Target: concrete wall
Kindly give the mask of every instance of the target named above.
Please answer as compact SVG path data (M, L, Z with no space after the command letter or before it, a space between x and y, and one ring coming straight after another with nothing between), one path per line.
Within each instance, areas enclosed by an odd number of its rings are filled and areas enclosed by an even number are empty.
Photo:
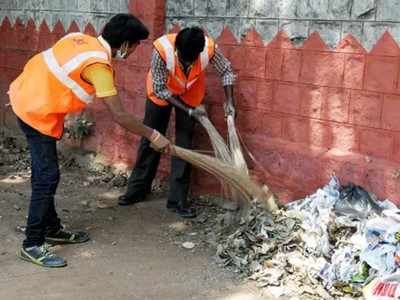
M216 38L221 49L229 57L238 76L236 95L238 106L238 126L248 147L258 160L252 163L254 175L269 183L278 191L287 189L291 192L287 198L292 199L310 192L327 181L332 174L337 174L343 183L353 181L382 196L388 196L399 202L400 183L396 174L400 166L398 156L400 121L397 114L400 109L400 49L397 43L400 39L400 2L393 0L259 0L242 1L220 0L167 0L166 27L200 25ZM217 78L210 73L208 99L211 104L210 115L223 131L224 123L220 110L223 93ZM216 189L214 179L197 176L194 187L205 186Z
M96 30L100 30L109 17L118 12L127 12L128 8L129 0L0 0L0 23L6 15L13 24L17 17L25 24L30 18L34 20L38 27L44 19L51 30L59 19L65 28L68 28L73 20L76 22L79 28L83 30L88 23L92 24Z
M396 39L400 42L400 2L396 0L167 0L167 27L171 28L175 23L182 26L199 25L206 27L210 34L216 37L222 32L224 26L228 26L237 38L242 38L251 27L255 27L266 43L276 35L279 30L284 30L293 42L300 44L313 32L318 31L328 45L334 48L346 33L351 33L369 50L385 30L389 30Z
M116 84L120 95L126 109L140 118L143 116L145 96L145 78L150 65L150 57L152 46L152 37L161 35L164 31L165 19L165 2L160 0L112 1L108 0L98 1L85 1L79 0L76 17L70 17L73 11L69 8L74 0L58 1L54 0L42 1L35 1L35 14L29 17L33 10L31 6L27 6L27 0L15 1L8 1L0 0L0 12L3 17L0 27L0 97L0 128L17 131L15 117L8 103L9 99L7 93L10 84L21 72L28 59L34 55L52 46L56 41L69 32L81 31L92 36L97 36L106 19L95 27L90 20L98 20L98 15L107 18L112 15L111 10L118 2L120 10L133 13L141 19L149 29L151 33L150 39L141 43L134 54L123 64L114 61L114 68L116 72ZM91 136L83 141L82 146L86 149L95 151L103 155L106 163L118 163L130 166L134 163L139 137L127 132L116 124L110 121L110 116L105 106L99 101L94 101L94 103L88 106L86 112L95 121L96 125ZM168 161L163 161L160 170L161 176L167 176L167 169ZM44 10L36 10L39 6L52 11L43 19ZM56 10L60 19L52 15ZM81 7L82 3L86 3L86 8ZM87 21L80 23L83 17ZM66 141L69 145L72 141ZM14 7L21 9L10 9ZM59 6L54 6L56 2Z
M251 30L239 41L229 28L219 35L215 33L220 48L231 61L238 78L235 90L238 111L237 126L249 151L254 154L257 162L249 161L255 179L266 182L285 199L289 200L303 196L326 183L331 174L336 174L343 183L351 181L361 185L382 197L389 197L400 204L400 47L391 33L380 34L380 29L376 31L377 43L367 52L363 43L352 35L335 39L335 49L327 45L324 26L309 36L299 45L291 33L276 32L264 40L256 30ZM45 21L38 27L33 20L12 22L6 17L0 25L0 120L0 126L11 127L10 108L6 108L8 85L21 71L27 60L34 54L49 47L67 31L61 21L50 27ZM111 163L133 164L139 138L111 122L108 112L101 101L96 101L86 109L96 122L93 134L83 141L83 147L101 153ZM143 116L145 100L145 78L149 68L152 46L151 39L140 45L135 53L124 63L115 62L118 88L125 107L133 114ZM171 3L159 0L130 0L130 11L139 16L151 30L153 38L164 33L166 11L171 16ZM213 29L212 23L239 20L239 32L248 17L252 8L248 8L249 14L239 17L206 17L206 14L220 15L213 11L226 11L225 1L207 2L207 9L203 6L203 18L191 17L205 1L193 2L183 2L175 1L188 16L183 18L184 22L203 20L208 29ZM208 83L206 101L209 105L209 115L224 136L226 131L222 105L224 94L219 79L210 67L207 78ZM380 28L381 23L373 20L396 18L387 16L396 7L394 1L377 1L371 12L368 8L360 12L370 11L361 19L350 22L344 15L340 26L349 23L361 24L363 35L368 27ZM194 175L192 189L194 193L218 192L220 187L216 179L197 171ZM319 15L311 8L305 9L300 3L315 3L319 1L300 1L293 4L296 14L307 14L307 19L299 21L298 29L305 23L310 29L315 23L312 18ZM195 149L210 149L208 138L203 130L198 126L195 137ZM79 29L74 21L68 30L82 30L91 35L98 34L91 24ZM168 159L162 159L160 176L168 176ZM350 12L352 16L361 3L368 5L370 1L353 1ZM259 20L267 20L258 17L261 13L252 12ZM236 14L245 13L247 9L239 9ZM283 18L269 21L283 23ZM392 9L382 4L391 2ZM334 3L348 3L345 1L330 1ZM171 24L170 16L167 23Z

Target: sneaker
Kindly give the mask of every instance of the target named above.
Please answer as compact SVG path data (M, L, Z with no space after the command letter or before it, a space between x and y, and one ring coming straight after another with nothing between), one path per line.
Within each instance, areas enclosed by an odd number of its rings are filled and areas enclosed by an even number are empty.
M55 254L48 249L48 245L45 244L41 246L36 246L25 248L23 246L17 254L20 259L33 263L43 267L54 268L58 268L67 266L67 261L63 258Z
M196 210L193 208L180 208L177 203L167 203L167 209L171 212L177 213L177 214L183 218L195 218L197 217Z
M81 231L73 232L62 229L54 233L49 233L45 238L46 243L47 243L51 245L64 244L74 244L83 243L89 241L90 238L88 233Z
M195 218L197 217L196 210L193 208L177 208L176 210L177 214L183 218Z
M132 205L139 202L143 202L147 196L143 195L129 196L125 194L123 196L122 194L119 198L118 204L121 206L127 206Z

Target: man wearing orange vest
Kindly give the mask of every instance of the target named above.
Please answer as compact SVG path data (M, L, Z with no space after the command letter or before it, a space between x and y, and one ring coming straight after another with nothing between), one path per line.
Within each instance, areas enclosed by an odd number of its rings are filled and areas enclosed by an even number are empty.
M224 107L226 116L235 114L233 95L233 84L235 78L230 63L217 48L214 42L210 37L206 37L202 29L195 27L184 29L177 34L170 34L163 36L155 41L151 67L147 80L147 97L144 121L145 124L165 134L171 113L172 106L176 106L175 113L176 118L175 131L175 143L179 146L190 149L192 144L193 120L206 113L202 105L205 92L205 75L206 68L210 63L220 76L225 90L226 100ZM129 179L126 193L119 198L119 205L129 205L143 200L150 191L152 182L156 174L160 158L160 154L153 150L146 139L142 139L139 147L136 164ZM169 210L177 212L181 216L187 218L195 217L196 213L190 206L188 195L190 183L190 164L174 156L171 162L170 188L167 206Z
M111 63L113 57L122 59L128 57L142 40L147 39L149 34L147 28L134 16L127 14L117 14L107 23L100 37L96 38L80 33L72 33L65 36L51 48L31 58L20 75L11 85L9 91L10 100L13 110L18 118L19 125L26 136L30 148L32 164L32 192L26 231L26 238L18 254L21 259L46 267L66 267L66 260L49 251L47 244L69 244L86 242L90 239L86 232L71 232L63 229L55 209L54 198L60 177L56 146L56 141L63 136L64 118L67 114L82 111L94 97L100 98L109 110L114 121L128 130L149 140L157 150L169 152L169 141L157 131L143 124L134 116L124 110L114 84L114 76Z

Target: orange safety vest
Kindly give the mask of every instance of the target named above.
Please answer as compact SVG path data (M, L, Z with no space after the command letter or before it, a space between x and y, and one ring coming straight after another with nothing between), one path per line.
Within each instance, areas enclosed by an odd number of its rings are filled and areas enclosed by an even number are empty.
M168 89L174 96L178 96L188 105L192 107L197 107L202 103L205 92L205 70L213 56L214 56L215 46L213 39L206 37L205 47L193 65L188 76L185 75L179 64L175 49L175 42L177 34L169 34L161 37L154 42L154 46L164 61L169 72L168 80L166 84ZM153 83L151 69L147 77L147 97L156 104L162 106L168 105L167 101L157 98L153 89Z
M87 66L96 63L103 63L111 66L111 49L107 42L101 37L97 38L80 33L71 33L62 38L51 48L36 55L28 61L19 77L11 83L9 91L10 102L16 115L26 123L43 134L57 138L62 137L64 126L64 118L66 114L81 111L94 99L95 90L93 86L82 79L81 74Z

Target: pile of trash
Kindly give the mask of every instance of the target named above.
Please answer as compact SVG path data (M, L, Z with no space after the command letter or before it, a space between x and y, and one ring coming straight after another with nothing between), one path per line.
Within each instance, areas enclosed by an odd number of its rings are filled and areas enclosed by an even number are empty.
M220 264L233 267L235 271L257 282L259 286L265 288L276 297L305 297L309 299L345 299L346 297L357 298L364 294L366 299L392 299L400 293L400 274L395 274L400 266L400 211L390 200L378 201L374 195L367 192L361 187L353 185L341 186L337 178L333 176L329 183L307 198L291 203L277 214L271 215L255 202L247 216L241 219L240 225L226 234L226 230L218 235L217 257Z

